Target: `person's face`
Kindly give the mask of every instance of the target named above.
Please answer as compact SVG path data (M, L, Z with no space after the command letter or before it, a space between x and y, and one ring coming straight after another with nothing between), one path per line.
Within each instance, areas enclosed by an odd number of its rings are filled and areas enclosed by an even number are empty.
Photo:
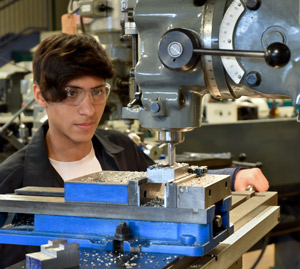
M35 85L34 89L36 101L45 108L48 116L49 127L49 131L52 138L58 139L62 142L67 143L69 142L74 143L81 143L90 142L93 136L101 118L106 104L106 100L98 104L93 104L93 103L89 94L85 94L85 96L81 103L75 106L70 105L63 101L61 102L46 102L41 95L38 85ZM83 89L88 90L105 85L105 80L100 78L94 77L86 76L69 81L66 86L70 86Z

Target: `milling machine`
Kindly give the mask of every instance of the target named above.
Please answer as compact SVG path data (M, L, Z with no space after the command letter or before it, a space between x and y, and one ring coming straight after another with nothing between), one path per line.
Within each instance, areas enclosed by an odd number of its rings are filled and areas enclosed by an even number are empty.
M137 55L133 73L135 85L134 100L123 111L123 118L140 120L142 127L159 131L159 141L168 144L168 160L166 164L147 168L147 173L111 172L105 171L66 182L64 190L42 190L33 188L17 190L15 195L0 195L0 211L35 214L34 226L26 231L5 226L0 230L2 243L25 244L25 237L30 238L32 245L41 245L52 239L63 237L84 247L111 251L118 250L133 253L159 253L179 256L198 256L197 260L185 265L209 268L227 268L240 260L240 256L271 230L279 221L279 209L276 205L276 193L237 193L233 195L233 207L229 214L231 199L229 176L207 175L205 167L193 167L176 163L175 145L184 141L184 132L201 126L201 98L208 93L218 99L234 99L243 95L254 96L290 97L299 106L298 68L299 2L295 0L286 0L284 10L280 1L268 0L163 0L121 0L121 8L126 17L125 34L131 34L137 44L133 53Z

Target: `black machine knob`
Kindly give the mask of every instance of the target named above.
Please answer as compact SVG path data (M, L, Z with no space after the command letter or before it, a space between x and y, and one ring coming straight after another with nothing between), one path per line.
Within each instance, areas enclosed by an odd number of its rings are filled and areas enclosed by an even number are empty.
M283 43L277 42L269 45L265 53L265 60L268 64L274 68L280 68L284 66L289 62L291 54L289 48Z

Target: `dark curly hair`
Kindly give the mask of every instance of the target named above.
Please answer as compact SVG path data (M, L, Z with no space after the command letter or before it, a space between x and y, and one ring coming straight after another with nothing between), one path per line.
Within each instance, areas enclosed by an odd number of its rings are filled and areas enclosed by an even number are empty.
M68 82L74 79L85 76L94 76L104 79L108 79L112 77L114 72L112 63L104 49L95 39L95 38L87 34L80 34L72 35L61 33L50 36L42 41L35 52L33 59L33 70L34 82L38 84L41 90L41 92L46 101L57 102L64 100L66 98L66 94L62 89L66 86Z

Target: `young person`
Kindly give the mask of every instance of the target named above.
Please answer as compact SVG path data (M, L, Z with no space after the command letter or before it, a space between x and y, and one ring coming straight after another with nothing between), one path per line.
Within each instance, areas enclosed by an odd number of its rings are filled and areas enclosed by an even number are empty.
M49 37L41 42L34 54L33 62L34 86L34 94L36 102L46 109L48 119L38 131L28 145L5 160L0 166L0 193L13 193L15 189L27 186L56 187L63 187L66 180L102 170L145 171L147 167L153 164L152 160L147 156L126 136L117 131L109 130L102 130L97 128L105 107L107 97L109 93L109 86L105 81L113 76L113 67L111 61L102 47L92 36L86 34L70 35L61 33ZM244 189L250 184L254 185L258 191L264 191L268 189L268 183L259 169L228 169L224 171L232 176L232 185L237 189ZM0 268L8 266L25 258L25 253L33 250L22 246L0 245Z

